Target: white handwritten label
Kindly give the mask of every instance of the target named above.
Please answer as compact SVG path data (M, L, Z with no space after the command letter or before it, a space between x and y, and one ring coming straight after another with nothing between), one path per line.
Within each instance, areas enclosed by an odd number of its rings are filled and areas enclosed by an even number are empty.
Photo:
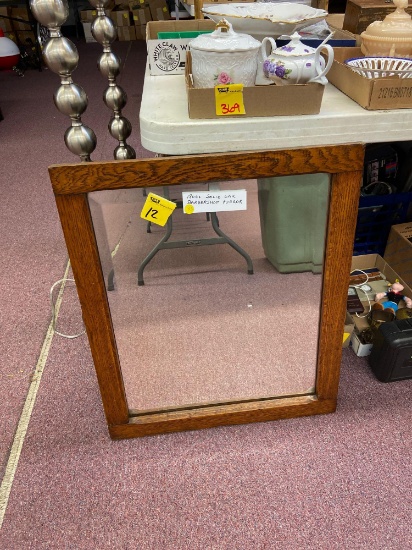
M211 212L245 210L247 209L247 194L246 190L233 190L231 191L217 190L215 191L206 191L184 192L182 193L183 205L183 211L188 214L196 213Z

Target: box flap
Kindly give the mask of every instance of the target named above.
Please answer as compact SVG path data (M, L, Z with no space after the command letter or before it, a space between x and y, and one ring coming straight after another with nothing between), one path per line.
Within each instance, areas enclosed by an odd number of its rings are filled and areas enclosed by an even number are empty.
M158 21L151 21L147 23L147 40L158 40L158 32L174 32L185 31L208 30L214 30L216 27L216 23L210 19L204 20L180 20Z

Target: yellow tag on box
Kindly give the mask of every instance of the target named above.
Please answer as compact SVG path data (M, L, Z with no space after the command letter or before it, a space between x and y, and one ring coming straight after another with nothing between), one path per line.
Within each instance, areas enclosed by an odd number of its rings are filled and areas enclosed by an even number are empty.
M243 84L228 84L226 85L223 84L215 86L216 115L221 116L246 115L243 98Z
M141 212L140 217L155 224L162 226L166 224L168 219L175 209L177 204L161 196L157 195L153 193L149 193L145 202L143 208Z

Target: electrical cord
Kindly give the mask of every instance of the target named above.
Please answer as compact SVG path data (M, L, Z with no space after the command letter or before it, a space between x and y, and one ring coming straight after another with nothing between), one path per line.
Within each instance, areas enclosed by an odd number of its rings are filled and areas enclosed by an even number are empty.
M366 196L383 195L392 194L393 191L391 185L383 181L376 181L369 184L362 188L361 192L362 196Z
M57 319L56 306L54 302L53 296L53 292L56 286L60 284L65 284L69 281L75 283L74 279L62 279L55 282L52 286L50 290L50 297L52 316L52 326L55 334L65 338L72 339L77 338L83 335L86 331L84 330L80 333L73 335L67 335L60 332L56 329L57 323Z
M370 313L372 309L371 301L367 292L363 287L367 284L369 280L369 276L365 271L358 269L354 270L353 270L349 273L351 274L355 271L357 271L361 273L366 276L366 280L359 284L355 285L348 285L352 288L355 288L361 290L365 295L367 299L368 303L368 310L366 314L360 315L357 312L356 315L358 318L362 318L367 317Z

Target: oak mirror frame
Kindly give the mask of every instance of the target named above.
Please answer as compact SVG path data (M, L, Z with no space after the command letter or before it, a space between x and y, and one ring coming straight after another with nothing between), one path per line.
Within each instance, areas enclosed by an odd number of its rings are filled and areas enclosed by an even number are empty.
M337 401L347 292L364 158L364 146L360 144L301 148L293 150L276 150L163 157L146 159L104 162L90 162L49 166L49 173L70 259L96 372L109 433L113 439L129 438L164 433L280 419L335 412ZM309 394L287 397L278 397L165 409L140 413L130 411L128 407L106 289L87 194L96 191L126 189L273 177L278 176L310 174L319 172L331 174L331 180L322 287L315 390Z

